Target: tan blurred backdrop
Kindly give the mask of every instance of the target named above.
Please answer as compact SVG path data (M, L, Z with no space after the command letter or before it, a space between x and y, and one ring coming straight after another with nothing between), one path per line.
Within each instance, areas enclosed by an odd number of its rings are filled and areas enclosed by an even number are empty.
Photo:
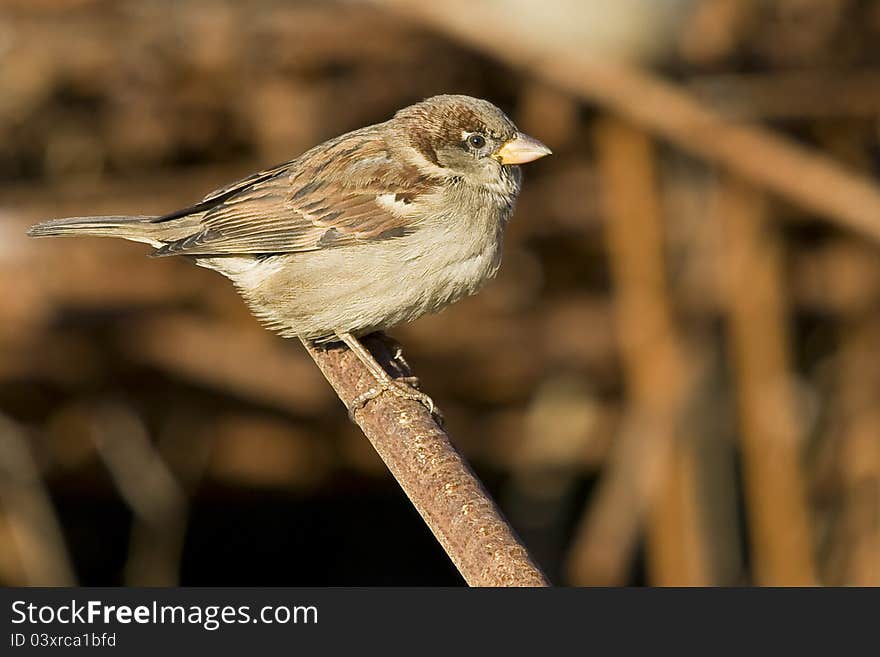
M225 279L181 259L148 259L148 247L109 240L28 240L24 231L36 220L71 214L163 214L231 180L292 157L328 137L389 117L397 108L438 92L483 96L505 109L523 130L549 144L555 155L529 167L499 277L478 296L392 332L428 391L447 415L449 431L554 583L574 585L880 584L880 93L880 6L859 0L740 0L492 2L212 0L3 0L0 14L0 584L459 584L458 576L302 348L261 330Z

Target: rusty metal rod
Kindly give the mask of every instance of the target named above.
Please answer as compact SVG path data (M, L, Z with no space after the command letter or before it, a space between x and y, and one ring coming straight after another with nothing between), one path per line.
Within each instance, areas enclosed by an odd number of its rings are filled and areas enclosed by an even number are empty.
M471 586L549 586L548 582L467 463L451 443L449 437L421 403L383 394L372 400L355 413L355 420L466 581ZM346 406L375 384L372 375L353 353L342 347L325 349L306 344L307 350ZM393 359L384 340L371 336L361 341L387 370L402 376L411 376L411 372Z

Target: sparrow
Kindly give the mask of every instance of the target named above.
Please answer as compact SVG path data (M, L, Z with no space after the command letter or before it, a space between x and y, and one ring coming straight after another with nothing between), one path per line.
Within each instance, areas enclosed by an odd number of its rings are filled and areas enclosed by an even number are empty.
M461 298L476 293L499 269L504 231L521 187L520 165L552 153L543 143L522 133L500 109L488 101L463 95L439 95L399 110L391 119L332 138L290 161L256 173L210 193L194 205L159 216L106 216L59 218L37 224L28 231L31 236L107 236L150 244L155 257L184 256L229 278L260 322L281 335L316 344L343 342L373 374L378 385L350 404L350 414L383 391L422 402L434 413L434 402L406 381L392 378L357 338L438 311Z

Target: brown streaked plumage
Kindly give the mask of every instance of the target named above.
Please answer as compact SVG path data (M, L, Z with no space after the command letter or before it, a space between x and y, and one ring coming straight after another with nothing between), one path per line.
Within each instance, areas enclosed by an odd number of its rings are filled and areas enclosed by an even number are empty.
M520 184L519 165L550 153L541 143L518 132L512 122L492 104L469 96L437 96L399 111L391 120L331 139L293 160L218 189L193 206L161 216L77 217L47 221L31 228L32 236L73 235L112 236L152 244L155 256L183 255L230 278L262 322L282 335L317 342L341 340L353 349L376 376L379 388L422 401L434 408L427 397L389 378L358 342L356 337L434 312L476 290L498 270L504 226L511 215Z

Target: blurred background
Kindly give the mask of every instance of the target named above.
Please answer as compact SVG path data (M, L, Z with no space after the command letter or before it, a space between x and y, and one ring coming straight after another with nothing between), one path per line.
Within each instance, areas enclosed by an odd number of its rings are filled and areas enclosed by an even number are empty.
M460 585L460 578L300 345L260 329L226 280L183 259L148 259L146 246L99 239L28 240L24 230L36 220L66 215L159 214L190 204L218 186L296 155L328 137L389 117L396 109L435 93L463 92L492 100L555 154L528 167L518 211L509 229L501 274L480 295L392 332L424 386L447 415L447 429L554 583L569 585L880 585L880 5L870 0L642 0L309 2L289 0L1 0L0 22L0 583L7 585Z

